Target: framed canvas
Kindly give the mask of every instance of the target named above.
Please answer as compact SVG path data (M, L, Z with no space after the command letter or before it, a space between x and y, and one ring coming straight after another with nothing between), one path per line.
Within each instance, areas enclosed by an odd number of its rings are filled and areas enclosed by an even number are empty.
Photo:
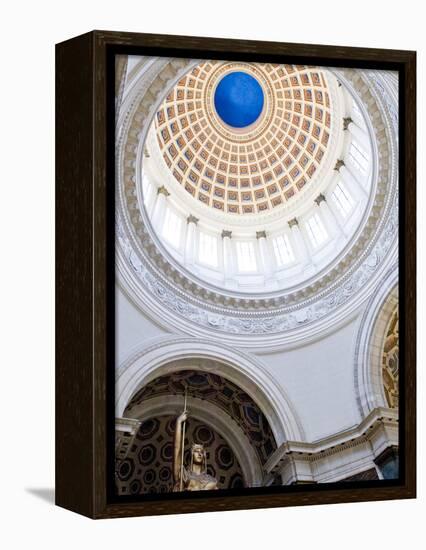
M416 156L416 52L95 31L56 45L56 299L56 504L92 518L100 518L408 498L416 497L415 386L416 314L415 204Z

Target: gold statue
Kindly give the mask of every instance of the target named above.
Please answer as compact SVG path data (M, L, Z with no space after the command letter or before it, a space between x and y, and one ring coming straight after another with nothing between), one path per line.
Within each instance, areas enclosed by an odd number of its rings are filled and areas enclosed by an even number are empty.
M202 444L193 443L191 449L191 462L189 468L185 467L184 462L184 446L186 421L189 413L186 409L186 395L185 398L185 409L181 415L177 418L175 432L174 457L173 465L174 487L174 492L185 491L213 490L218 489L216 479L207 473L206 452Z

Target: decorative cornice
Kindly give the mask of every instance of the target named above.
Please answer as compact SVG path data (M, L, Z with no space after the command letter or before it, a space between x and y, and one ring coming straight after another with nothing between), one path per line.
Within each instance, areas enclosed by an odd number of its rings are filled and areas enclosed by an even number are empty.
M341 159L338 159L334 168L335 171L339 171L342 166L345 166L345 162Z
M326 196L325 198L324 194L320 193L314 200L315 203L319 206L320 206L321 202L326 202Z
M353 359L353 366L354 384L359 415L364 416L378 406L385 406L386 402L382 377L382 359L381 352L376 351L377 343L374 338L376 332L377 322L381 312L387 311L389 306L392 312L398 301L398 289L399 267L397 257L395 262L381 278L380 283L369 297L362 316L359 321L359 326L355 344L355 351Z
M284 461L291 455L297 455L297 459L312 462L325 458L350 448L355 447L368 441L373 441L376 433L383 427L396 431L396 443L398 434L398 413L396 409L378 407L371 412L359 425L338 434L327 437L313 443L305 442L285 441L268 460L265 465L266 472L273 473L279 471ZM382 452L382 447L374 443L379 457ZM387 443L391 446L395 445L395 440L390 439Z
M115 454L117 459L124 460L132 446L136 434L141 424L139 420L131 418L116 418L115 423Z
M133 436L137 432L141 424L140 420L133 418L115 418L115 427L116 431L122 431L131 433Z
M164 185L161 186L157 188L157 194L162 194L166 196L166 197L170 195L169 191L168 191Z
M123 97L123 94L126 82L126 77L128 65L128 58L125 56L116 56L115 61L115 74L116 78L115 83L115 90L116 100L115 104L116 120L117 121L118 116Z
M191 214L187 217L187 223L195 223L193 224L197 225L199 221L199 219Z
M350 118L352 117L344 117L343 120L343 129L344 131L348 130L349 125L354 121Z

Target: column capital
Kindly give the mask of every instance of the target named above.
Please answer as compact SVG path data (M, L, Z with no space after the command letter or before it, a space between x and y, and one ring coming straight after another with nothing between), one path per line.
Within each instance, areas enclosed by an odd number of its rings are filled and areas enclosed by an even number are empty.
M334 170L339 172L340 168L343 166L345 166L345 162L341 159L338 159L336 162L334 169Z
M321 202L326 202L326 198L321 192L314 200L315 203L319 206L320 206Z
M148 149L146 145L144 147L143 154L144 152L144 157L146 158L150 158L150 154Z
M199 220L198 218L197 218L191 214L187 217L187 222L188 224L191 223L197 224Z
M353 122L354 121L350 118L352 117L344 117L343 120L343 131L348 130L349 124Z
M299 223L296 217L288 221L288 225L291 229L292 227L296 227L300 224Z
M158 195L161 194L165 195L166 197L170 195L170 194L164 185L162 186L161 186L157 189L157 193Z
M264 238L266 239L266 231L264 230L260 231L257 231L256 233L256 237L257 239Z
M232 238L232 231L228 230L223 230L221 236L223 237L221 238L229 237L227 238Z

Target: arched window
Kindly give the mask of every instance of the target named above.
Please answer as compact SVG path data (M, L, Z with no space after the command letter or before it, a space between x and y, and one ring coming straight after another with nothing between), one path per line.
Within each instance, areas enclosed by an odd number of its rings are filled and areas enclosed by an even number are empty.
M366 175L368 171L369 161L369 157L366 151L361 147L359 143L353 140L351 143L349 153L349 158L351 163L361 174Z
M295 260L292 248L291 248L288 237L287 235L281 235L273 239L273 247L277 264L280 268L281 267L294 261Z
M332 197L334 201L339 212L343 218L346 218L353 209L354 205L354 201L352 197L343 183L339 181L334 189L332 193Z
M176 248L179 248L181 238L182 220L178 215L169 208L166 211L166 213L162 233L164 238L166 239L168 243Z
M308 219L306 223L306 227L309 237L314 248L317 248L327 240L327 233L318 213L316 213Z
M204 232L200 232L199 237L199 247L198 256L200 263L208 265L212 267L217 267L218 265L217 237Z
M351 114L354 120L358 123L364 124L362 115L358 105L354 98L352 101L352 112Z
M244 272L249 272L257 270L257 266L253 242L240 241L236 243L237 251L237 259L238 267L239 271Z

